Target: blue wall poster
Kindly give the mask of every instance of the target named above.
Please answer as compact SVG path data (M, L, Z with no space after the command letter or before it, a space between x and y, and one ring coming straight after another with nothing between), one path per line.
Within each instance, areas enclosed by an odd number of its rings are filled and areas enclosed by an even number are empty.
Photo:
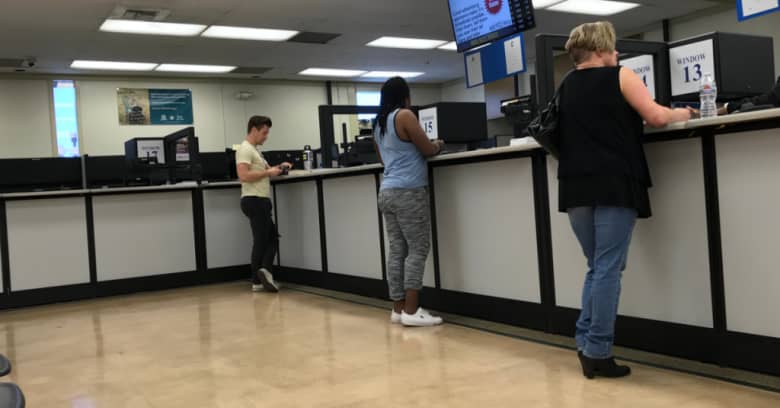
M119 88L117 92L119 123L123 125L189 125L193 124L192 94L190 89L141 89Z

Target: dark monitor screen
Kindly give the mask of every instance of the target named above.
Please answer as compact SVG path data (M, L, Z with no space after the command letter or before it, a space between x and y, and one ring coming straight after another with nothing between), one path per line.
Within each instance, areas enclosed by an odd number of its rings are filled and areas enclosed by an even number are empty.
M178 163L187 163L193 161L197 161L196 155L195 136L194 127L188 127L172 133L164 137L166 148L171 164Z
M204 180L213 181L231 180L230 161L229 153L225 152L206 152L204 153L200 153L200 161L202 169L202 176Z
M125 185L127 167L124 156L86 156L86 171L87 185L90 187L97 187L110 186L112 187Z
M165 139L160 138L138 138L127 141L125 145L125 158L129 163L149 165L166 165L167 161L167 152Z
M0 160L0 190L7 191L28 191L44 189L76 189L82 187L81 158L31 158L29 159L6 159Z
M451 21L458 51L462 52L476 47L536 27L532 0L448 0Z
M275 151L264 151L262 153L269 165L276 166L284 162L288 162L292 164L294 169L299 170L304 169L303 156L303 150L277 150Z

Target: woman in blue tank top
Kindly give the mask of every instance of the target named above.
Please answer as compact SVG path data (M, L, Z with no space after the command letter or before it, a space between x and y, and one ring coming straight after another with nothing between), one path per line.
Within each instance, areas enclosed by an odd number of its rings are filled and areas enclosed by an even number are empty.
M376 120L374 137L377 151L385 167L383 180L378 199L378 205L384 216L389 242L389 251L387 262L387 272L390 297L394 302L394 308L391 314L391 322L408 326L430 326L442 324L442 319L419 307L419 292L423 286L423 275L430 248L430 211L428 187L428 169L426 157L438 154L443 146L440 141L431 142L421 127L415 114L409 109L411 105L409 87L404 79L397 77L389 80L383 85L381 93L381 110Z

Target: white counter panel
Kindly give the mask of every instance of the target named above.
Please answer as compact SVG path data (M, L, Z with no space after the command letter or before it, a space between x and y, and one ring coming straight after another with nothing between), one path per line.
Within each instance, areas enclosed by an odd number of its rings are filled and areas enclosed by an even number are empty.
M381 248L377 202L376 184L374 174L344 178L327 179L323 181L323 187L328 259L328 272L382 280Z
M192 200L191 190L154 193L97 196L93 198L98 281L103 281L195 271L196 266Z
M532 163L530 157L497 161L439 167L434 170L441 283L443 289L503 298L534 302L541 302L540 291L533 190Z
M11 287L14 292L26 290L86 283L90 282L85 199L80 197L11 201L6 202L9 246L9 259L11 275Z
M279 256L281 266L286 267L318 271L322 271L322 265L317 190L315 181L304 181L288 184L276 184L276 210L281 238Z
M780 218L777 213L780 206L780 159L780 129L716 136L716 143L722 237L727 320L728 330L774 337L780 337L780 274L777 255L779 249L777 235L780 230Z
M631 244L627 266L623 276L619 313L623 315L712 328L712 321L705 197L701 145L698 139L646 144L645 146L654 186L649 192L654 216L647 220L638 220ZM580 309L582 285L586 271L586 261L565 214L558 212L557 162L551 159L548 166L551 201L551 219L557 305Z
M203 189L207 256L208 269L244 265L248 265L251 260L252 237L250 224L248 219L242 212L240 206L241 192L240 187L228 189Z

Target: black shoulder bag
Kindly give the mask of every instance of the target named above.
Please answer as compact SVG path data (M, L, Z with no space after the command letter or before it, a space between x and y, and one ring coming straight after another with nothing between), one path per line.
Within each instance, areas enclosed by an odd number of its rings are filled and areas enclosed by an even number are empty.
M572 70L565 75L557 89L553 97L546 106L529 125L527 129L529 135L535 139L541 146L555 158L559 158L559 145L560 139L558 126L559 118L559 97L560 91L565 81L574 70Z

